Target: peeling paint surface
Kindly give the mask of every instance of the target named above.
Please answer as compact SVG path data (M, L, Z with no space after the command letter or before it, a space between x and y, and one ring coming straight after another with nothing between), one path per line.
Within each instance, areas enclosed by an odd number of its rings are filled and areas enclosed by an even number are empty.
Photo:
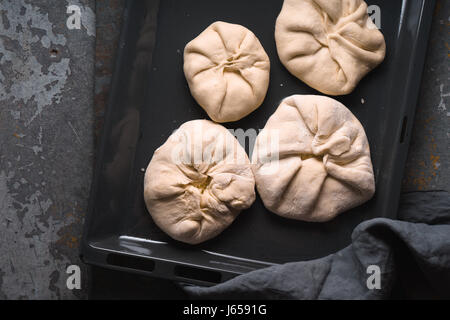
M70 299L86 297L86 269L78 258L78 248L91 180L93 156L93 80L95 27L94 1L1 0L0 5L0 261L0 299ZM82 267L82 290L69 291L66 286L66 267L74 263ZM68 3L77 5L81 8L82 28L78 30L68 30L66 24Z

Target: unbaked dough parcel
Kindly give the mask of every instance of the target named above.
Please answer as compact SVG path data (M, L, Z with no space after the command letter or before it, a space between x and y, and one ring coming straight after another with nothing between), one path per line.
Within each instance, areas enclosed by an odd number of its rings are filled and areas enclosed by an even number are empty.
M200 106L206 111L211 119L217 122L228 122L240 120L259 107L264 100L269 84L270 62L268 57L257 37L248 29L240 25L221 22L214 22L196 38L187 44L184 51L184 71L191 93Z
M374 177L368 141L363 127L353 114L341 103L329 97L309 95L295 95L284 99L256 139L252 160L257 189L267 209L283 217L306 221L321 222L330 220L338 214L364 203L373 196L375 189Z
M240 211L251 206L255 199L255 183L249 159L245 151L236 139L225 127L208 120L193 120L185 123L169 137L167 141L155 151L146 171L144 181L144 197L147 208L155 223L172 238L187 243L196 244L215 237L231 224Z
M343 95L351 93L364 76L384 60L386 47L383 35L368 16L366 3L361 0L285 0L281 11L276 21L275 36L278 54L282 63L292 74L313 88L325 94L334 95Z

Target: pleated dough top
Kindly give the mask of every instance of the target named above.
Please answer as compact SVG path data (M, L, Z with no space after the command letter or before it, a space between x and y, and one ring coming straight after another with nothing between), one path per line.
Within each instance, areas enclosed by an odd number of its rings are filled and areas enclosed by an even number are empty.
M384 60L386 47L383 35L368 16L366 3L361 0L285 0L281 11L276 21L275 36L278 54L282 63L292 74L313 88L325 94L334 95L343 95L351 93L364 76Z
M230 122L240 120L259 107L264 99L269 85L270 67L270 62L268 57L257 37L248 29L240 25L221 22L215 22L207 28L197 37L186 45L184 52L184 71L191 93L197 102L207 113L211 119L217 122Z
M363 127L353 114L343 105L334 99L322 96L295 95L285 99L270 118L256 140L252 161L257 189L267 209L281 216L293 219L318 222L330 220L340 213L362 204L373 196L375 187L369 144Z

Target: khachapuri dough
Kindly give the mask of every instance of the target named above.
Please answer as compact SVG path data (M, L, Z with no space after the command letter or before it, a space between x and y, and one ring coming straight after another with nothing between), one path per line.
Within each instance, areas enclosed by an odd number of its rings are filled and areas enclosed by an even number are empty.
M267 209L283 217L300 220L318 222L328 221L337 215L369 200L375 192L375 185L369 145L364 129L355 116L341 103L329 97L309 95L295 95L284 99L274 114L270 117L265 126L256 139L252 160L257 189Z
M155 223L165 232L174 239L191 244L197 244L215 237L231 224L241 211L251 206L255 199L255 182L248 156L237 140L225 127L208 120L193 120L185 123L169 137L167 141L155 151L146 171L144 181L144 197L147 208Z
M268 57L257 37L248 29L240 25L221 22L214 22L197 37L186 45L184 52L184 72L192 95L200 106L205 110L211 119L219 123L236 121L242 119L261 105L265 97L269 84L270 62Z
M383 61L385 56L386 46L383 35L368 16L366 3L361 0L285 0L281 11L276 21L275 36L278 54L281 61L288 71L311 87L325 94L332 95L343 95L351 93L363 77Z

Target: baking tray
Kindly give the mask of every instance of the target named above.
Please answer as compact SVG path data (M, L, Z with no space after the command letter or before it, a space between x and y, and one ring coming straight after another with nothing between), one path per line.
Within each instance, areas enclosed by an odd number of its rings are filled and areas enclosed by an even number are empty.
M285 219L267 211L258 196L252 207L242 212L232 225L216 238L199 245L191 246L172 240L154 224L144 205L143 194L144 171L155 149L162 145L172 132L186 121L208 117L191 96L183 72L183 50L185 45L211 23L220 20L244 25L257 35L271 60L271 80L266 99L259 109L238 122L226 124L226 128L261 129L284 97L294 94L319 94L288 73L278 60L274 38L274 24L282 5L283 0L217 0L195 0L128 1L124 13L123 27L101 143L98 152L88 214L86 218L81 251L81 257L85 262L104 267L203 285L209 285L225 281L237 275L274 264L319 258L337 251L350 244L352 231L362 221L378 217L395 218L403 173L419 90L434 5L434 0L369 0L368 5L377 5L381 10L381 28L386 40L387 54L384 62L363 79L352 94L335 98L347 106L363 124L370 143L377 190L374 198L365 204L342 214L329 223L309 223Z

